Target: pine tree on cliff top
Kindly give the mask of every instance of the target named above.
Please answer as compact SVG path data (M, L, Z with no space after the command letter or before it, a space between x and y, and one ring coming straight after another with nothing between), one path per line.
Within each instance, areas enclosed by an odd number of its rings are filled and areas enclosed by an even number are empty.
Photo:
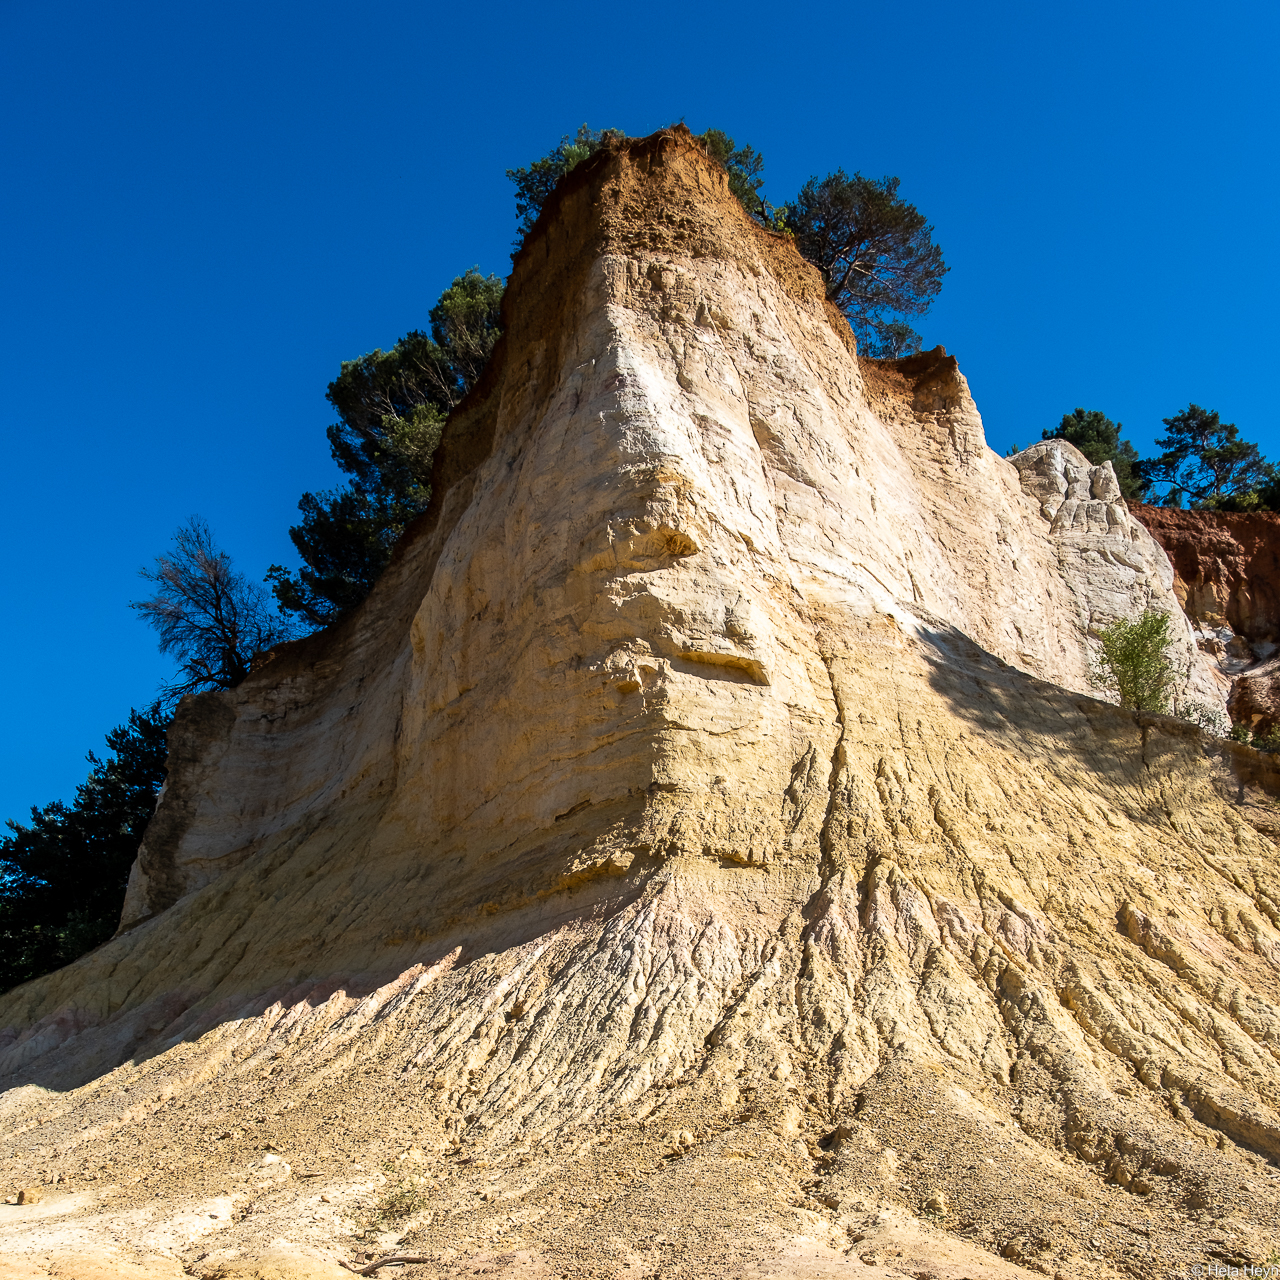
M1280 472L1263 458L1257 445L1240 439L1237 426L1220 422L1218 411L1209 411L1194 403L1179 414L1162 420L1168 433L1155 442L1164 452L1147 464L1152 482L1168 486L1162 501L1164 506L1181 507L1186 503L1194 508L1240 510L1267 509L1280 494Z
M923 214L898 195L900 179L889 176L876 180L838 169L822 180L812 176L793 201L780 210L780 222L794 235L797 248L824 276L827 297L846 314L863 354L881 358L894 358L920 350L921 340L908 321L926 314L939 291L948 268Z
M318 493L304 493L298 504L303 518L289 533L303 563L296 573L274 564L267 575L280 608L315 627L327 625L363 601L380 575L406 525L428 506L432 463L446 417L479 378L498 339L503 281L474 267L455 279L429 312L431 332L411 331L387 351L377 350L341 365L339 376L328 385L327 398L340 417L327 431L332 458L351 481L343 487Z

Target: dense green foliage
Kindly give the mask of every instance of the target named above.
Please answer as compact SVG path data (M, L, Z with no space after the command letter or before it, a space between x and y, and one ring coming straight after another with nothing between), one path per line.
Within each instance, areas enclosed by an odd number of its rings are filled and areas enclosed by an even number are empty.
M1268 754L1280 754L1280 728L1271 728L1261 733L1255 733L1250 725L1244 722L1238 722L1231 727L1229 734L1230 738Z
M1110 459L1122 493L1127 498L1141 500L1149 485L1143 461L1132 444L1119 436L1123 424L1113 422L1099 411L1076 408L1073 413L1065 414L1056 429L1042 431L1042 439L1062 439L1074 445L1095 466Z
M1092 686L1118 695L1120 706L1135 710L1169 712L1174 676L1169 653L1173 640L1170 615L1149 608L1137 620L1119 619L1097 633L1099 646L1091 676Z
M864 353L876 357L897 357L920 349L920 339L905 318L924 315L941 289L942 277L948 269L923 214L898 195L899 178L887 176L878 180L837 170L823 179L810 178L794 201L783 208L782 219L802 255L822 272L828 298L846 314Z
M1168 433L1155 442L1163 452L1146 465L1151 481L1168 486L1162 502L1165 506L1245 510L1270 508L1277 497L1277 470L1264 460L1257 445L1241 440L1236 425L1222 423L1216 411L1208 411L1193 403L1175 417L1161 419Z
M163 700L175 702L186 694L208 688L230 688L240 683L249 673L254 657L291 637L291 627L271 608L267 593L233 568L230 557L215 546L207 523L195 515L174 534L174 551L157 557L154 568L140 570L141 576L157 587L154 596L130 604L159 634L161 652L174 656L178 665L178 677L162 689Z
M473 268L455 279L430 311L431 334L414 330L391 347L342 363L338 377L329 384L327 398L341 419L327 430L332 458L351 479L345 487L303 495L298 504L303 518L289 533L303 563L296 575L274 564L267 575L280 608L314 626L326 626L363 600L384 568L405 526L426 507L430 494L431 465L445 418L478 379L499 336L502 280Z
M30 824L7 823L11 833L0 842L0 990L63 966L107 940L118 926L128 875L165 774L167 723L157 706L146 713L131 711L128 722L107 735L108 758L104 761L90 754L91 771L70 805L57 801L32 810Z

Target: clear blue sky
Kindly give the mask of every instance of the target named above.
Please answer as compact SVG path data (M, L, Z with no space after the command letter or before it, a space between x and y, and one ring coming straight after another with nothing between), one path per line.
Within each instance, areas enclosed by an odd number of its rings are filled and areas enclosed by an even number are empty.
M0 429L4 438L2 663L8 675L0 782L0 819L72 791L107 729L149 700L167 665L125 603L142 590L137 574L190 513L202 513L240 566L259 577L273 560L294 563L287 535L299 493L338 481L323 435L332 415L322 396L339 363L423 325L439 290L469 265L505 274L515 212L505 169L531 160L584 121L641 135L681 118L696 130L715 125L764 152L768 197L781 203L810 175L835 168L901 176L903 193L929 216L952 270L922 333L959 355L996 450L1030 442L1076 405L1105 410L1146 453L1164 418L1194 401L1219 411L1280 460L1273 385L1277 369L1277 13L1275 4L866 4L461 5L388 3L25 4L5 0L0 54Z

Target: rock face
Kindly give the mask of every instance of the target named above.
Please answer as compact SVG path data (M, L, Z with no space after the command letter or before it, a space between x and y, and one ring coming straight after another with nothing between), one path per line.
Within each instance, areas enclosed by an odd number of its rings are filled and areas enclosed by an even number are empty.
M505 336L484 381L446 425L427 512L364 607L339 627L287 649L236 690L189 699L173 729L171 775L132 876L122 934L81 962L0 999L4 1177L62 1176L81 1197L82 1235L180 1254L199 1275L265 1248L355 1252L357 1227L449 1268L683 1267L683 1274L801 1275L799 1255L858 1256L868 1275L1178 1274L1214 1247L1256 1261L1273 1246L1280 1136L1280 894L1273 811L1224 746L1179 721L1130 715L1087 694L1088 629L1131 609L1177 607L1169 562L1112 493L1114 478L1066 446L1036 447L1009 463L992 454L957 362L940 350L891 364L858 361L850 332L790 243L752 225L686 131L608 148L572 172L517 260L505 303ZM10 1253L51 1253L51 1226L0 1224ZM1212 675L1187 636L1183 696L1212 694Z
M1208 626L1227 626L1250 641L1277 641L1280 637L1280 514L1179 510L1134 503L1132 511L1151 532L1169 556L1175 575L1175 591L1188 616Z
M1174 571L1174 591L1194 628L1199 647L1212 662L1219 685L1228 698L1231 717L1263 735L1280 729L1280 515L1273 513L1238 513L1176 510L1135 504L1132 510L1166 551Z
M1077 636L1092 635L1118 618L1134 618L1150 607L1162 610L1175 620L1174 632L1178 638L1173 655L1181 683L1175 703L1199 703L1220 711L1223 694L1199 653L1194 634L1179 610L1173 568L1144 525L1130 514L1109 461L1094 467L1075 447L1064 441L1052 440L1036 444L1010 459L1018 469L1024 493L1039 503L1041 515L1050 522L1050 537L1058 552L1059 576L1074 598ZM1073 688L1087 684L1087 672L1081 671L1062 682ZM1078 638L1077 651L1086 651Z

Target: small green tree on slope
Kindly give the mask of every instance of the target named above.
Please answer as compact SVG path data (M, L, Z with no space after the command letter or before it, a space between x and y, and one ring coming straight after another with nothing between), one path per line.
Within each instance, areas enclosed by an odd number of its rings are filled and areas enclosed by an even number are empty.
M1166 713L1170 710L1175 676L1169 654L1173 641L1170 615L1149 608L1137 619L1118 619L1097 633L1098 646L1090 675L1093 687L1118 695L1120 706L1134 710Z

